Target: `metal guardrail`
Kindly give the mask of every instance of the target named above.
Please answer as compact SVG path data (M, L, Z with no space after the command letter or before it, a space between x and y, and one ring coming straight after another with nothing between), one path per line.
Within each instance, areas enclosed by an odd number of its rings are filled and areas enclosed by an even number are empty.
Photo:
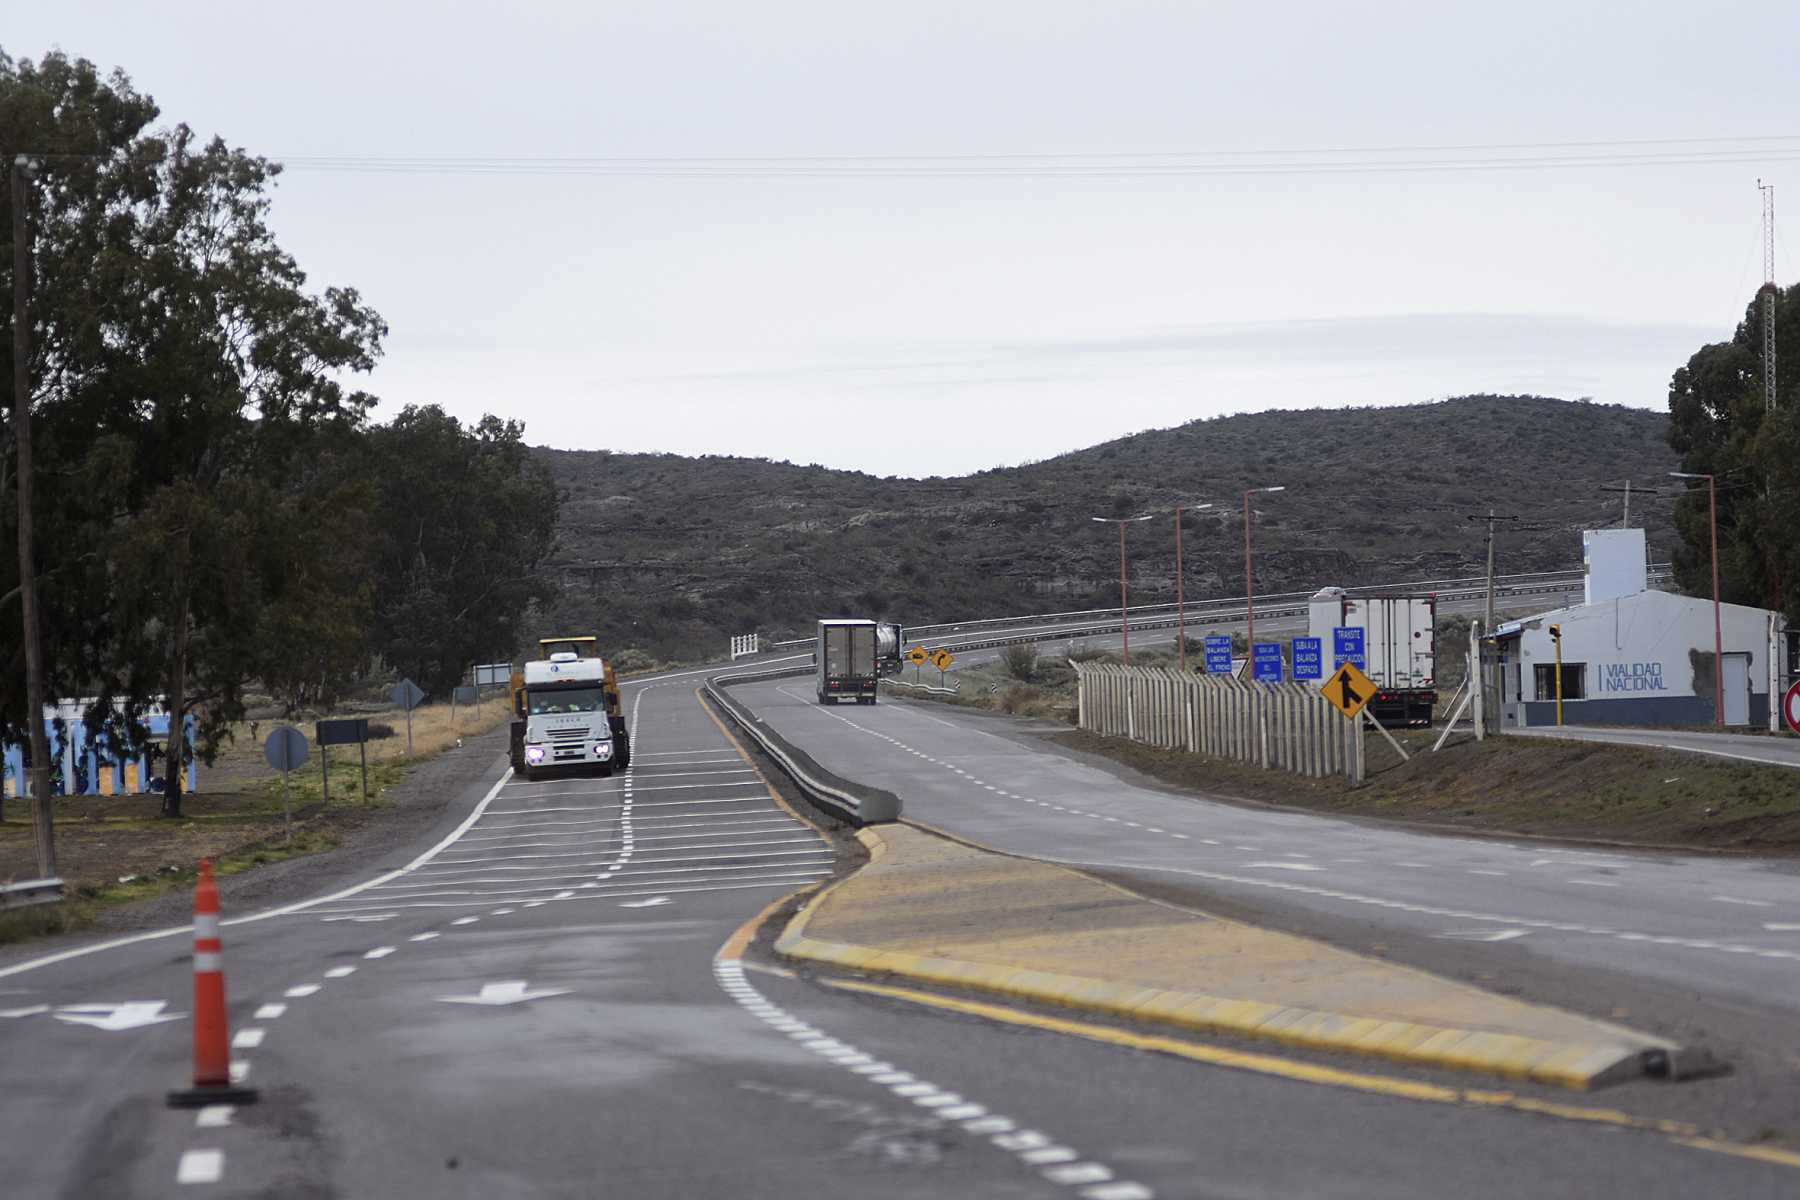
M59 878L49 878L0 885L0 910L24 907L38 904L59 902L64 899L64 881Z
M1120 628L1116 608L983 618L905 627L905 643L936 642L960 634L999 633L1001 629L1033 623L1031 632L1045 631L1046 638L1008 636L989 642L952 644L950 648L974 649L1065 636L1100 634ZM1175 603L1131 607L1127 622L1132 630L1170 628L1182 623L1199 624L1245 619L1242 601L1236 597L1187 602L1178 622ZM1365 586L1345 590L1352 597L1399 593L1433 593L1440 602L1483 598L1487 592L1485 576L1477 576ZM1564 593L1581 586L1585 577L1580 569L1495 576L1496 598ZM1289 592L1258 597L1257 619L1303 615L1314 592ZM1652 586L1672 580L1672 569L1668 563L1651 565L1647 579ZM772 649L792 649L813 645L813 637L770 643Z
M747 707L726 692L731 685L810 675L811 666L712 676L705 685L706 694L750 737L770 756L812 802L858 826L898 820L901 808L900 798L891 792L852 781L827 770L807 754L757 718Z

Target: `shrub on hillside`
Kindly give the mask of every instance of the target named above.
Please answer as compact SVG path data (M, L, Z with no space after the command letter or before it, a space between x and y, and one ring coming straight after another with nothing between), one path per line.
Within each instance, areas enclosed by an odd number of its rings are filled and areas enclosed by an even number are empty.
M1001 659L1002 665L1007 674L1016 679L1027 683L1034 682L1039 674L1037 647L1029 644L1008 645L1004 650Z

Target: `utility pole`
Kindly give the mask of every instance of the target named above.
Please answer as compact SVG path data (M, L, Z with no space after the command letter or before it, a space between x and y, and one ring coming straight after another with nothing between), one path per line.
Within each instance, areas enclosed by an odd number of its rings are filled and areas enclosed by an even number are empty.
M1765 281L1763 288L1763 364L1765 399L1766 407L1770 410L1777 409L1775 323L1775 309L1778 287L1776 282L1774 184L1763 184L1759 178L1758 186L1762 199L1763 221L1763 249Z
M11 178L14 303L13 328L13 387L12 410L16 456L19 586L27 682L26 722L31 756L30 785L39 876L47 880L56 877L50 785L49 750L44 724L45 696L44 666L36 582L33 525L33 476L31 443L30 314L32 258L28 210L32 161L23 154L15 157Z
M1516 521L1520 519L1517 515L1497 515L1491 506L1486 514L1466 514L1467 519L1474 521L1485 521L1487 525L1486 582L1486 595L1484 628L1491 637L1494 626L1495 592L1495 548L1497 523L1501 521Z
M1601 486L1599 490L1605 492L1623 493L1623 511L1620 528L1629 528L1629 509L1630 499L1634 491L1641 495L1659 495L1660 491L1654 488L1634 487L1629 479L1625 479L1623 487Z

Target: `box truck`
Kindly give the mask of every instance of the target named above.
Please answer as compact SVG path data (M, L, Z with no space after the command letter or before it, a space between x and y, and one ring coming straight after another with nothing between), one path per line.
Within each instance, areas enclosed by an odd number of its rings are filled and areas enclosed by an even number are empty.
M876 704L877 686L877 622L865 619L832 619L819 621L815 659L818 703L834 704L848 698L862 704Z
M1367 707L1371 716L1389 728L1431 725L1437 697L1435 682L1435 595L1397 595L1351 596L1341 587L1327 587L1314 594L1309 603L1309 633L1322 641L1324 675L1329 676L1339 663L1337 630L1361 630L1364 661L1357 664L1379 689Z

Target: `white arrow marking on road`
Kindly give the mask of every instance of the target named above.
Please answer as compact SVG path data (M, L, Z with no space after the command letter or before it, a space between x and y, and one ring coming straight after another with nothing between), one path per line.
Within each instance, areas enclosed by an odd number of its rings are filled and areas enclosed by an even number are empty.
M483 985L479 994L474 996L440 997L440 1001L445 1002L491 1006L507 1005L535 999L567 994L569 989L542 989L534 991L527 990L527 981L503 981Z
M656 896L641 901L625 902L619 906L630 908L644 908L667 904L672 902L668 896Z
M165 1001L151 1002L131 1002L120 1004L96 1004L61 1007L54 1014L57 1020L84 1025L108 1031L126 1030L154 1024L182 1019L186 1013L163 1014L161 1010L166 1007Z
M1485 942L1498 942L1516 939L1527 935L1530 930L1520 929L1506 929L1497 931L1485 930L1459 931L1450 931L1433 936L1443 939L1467 940Z
M0 1010L0 1018L18 1018L50 1012L50 1006L45 1003L33 1006L7 1010Z

